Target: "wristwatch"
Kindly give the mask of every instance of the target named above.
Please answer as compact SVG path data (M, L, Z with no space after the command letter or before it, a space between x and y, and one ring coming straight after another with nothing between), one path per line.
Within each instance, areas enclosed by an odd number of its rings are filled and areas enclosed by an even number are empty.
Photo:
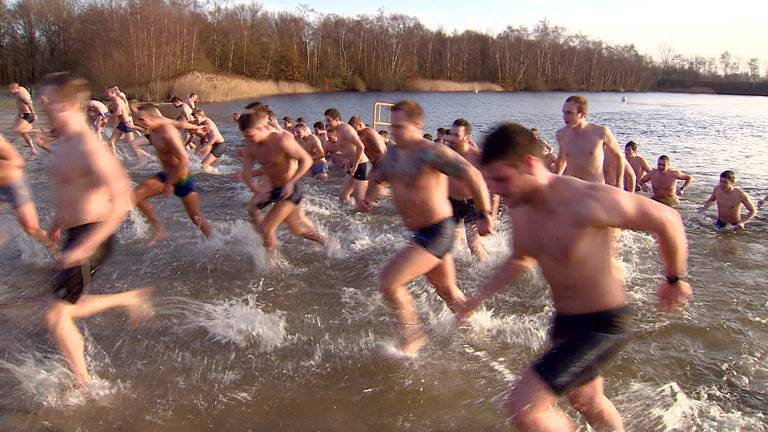
M680 276L676 274L674 274L672 275L666 276L666 280L670 285L674 285L684 279Z

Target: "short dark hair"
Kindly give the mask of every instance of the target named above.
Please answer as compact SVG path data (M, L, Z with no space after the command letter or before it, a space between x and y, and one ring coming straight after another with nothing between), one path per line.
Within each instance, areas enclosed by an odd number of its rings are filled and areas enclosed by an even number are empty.
M363 121L362 117L356 115L351 117L350 118L348 122L349 125L354 126L358 124L362 124L365 125L364 121Z
M444 134L446 133L446 129L441 127L437 129L437 133L440 134L440 133Z
M268 106L264 105L260 105L254 109L250 112L241 115L238 120L238 126L241 131L245 131L254 127L257 123L268 115Z
M191 98L192 97L198 96L197 93L193 93L195 92L191 93L190 93L189 97Z
M637 143L633 141L629 141L625 146L625 149L630 148L636 151L638 146L637 147Z
M305 123L305 121L303 117L300 117L296 119L296 122L299 123Z
M172 97L171 101L172 103L177 102L181 102L181 99L179 97L175 96L173 97Z
M452 126L460 127L464 127L467 135L471 135L472 129L472 127L468 120L467 120L463 118L458 118L453 122Z
M725 170L727 171L723 171L720 175L720 178L724 178L731 181L735 183L736 179L736 176L734 171L730 170Z
M388 136L389 134L390 133L386 130L382 129L383 130L379 130L378 133L383 136Z
M315 129L324 130L325 130L325 126L323 122L319 121L318 121L314 123L313 126Z
M433 140L433 136L431 134L427 133L423 135L423 138L431 141Z
M90 94L88 81L82 78L77 77L68 72L51 73L46 75L41 83L40 87L52 87L59 98L68 101L84 101L88 99Z
M586 97L578 95L572 95L566 99L566 103L571 102L577 105L577 112L582 113L586 115L588 112L588 102Z
M421 106L416 102L412 100L404 100L397 103L391 107L391 113L397 112L401 112L405 113L407 119L412 122L418 122L423 123L424 117L424 112Z
M283 121L286 122L293 122L293 119L291 117L287 116L285 116L284 118L283 116Z
M333 119L341 119L341 115L339 111L335 108L329 108L324 112L324 116L327 116Z
M262 105L262 103L258 101L254 101L245 106L245 110L246 109L250 110Z
M527 128L517 123L508 122L502 124L495 129L491 134L487 136L482 147L481 158L481 165L487 165L496 161L505 160L511 162L517 162L529 155L539 158L542 156L542 147L532 132Z
M665 161L669 162L670 160L669 156L665 155L661 155L658 159L658 161Z

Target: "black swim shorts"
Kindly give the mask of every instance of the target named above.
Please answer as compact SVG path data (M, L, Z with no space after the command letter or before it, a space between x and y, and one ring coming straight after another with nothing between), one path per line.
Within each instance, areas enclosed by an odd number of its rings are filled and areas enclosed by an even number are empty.
M32 124L35 120L35 115L32 113L23 113L22 115L21 113L21 118L30 124Z
M555 394L561 395L589 382L600 375L602 370L618 353L629 339L628 331L631 324L631 310L628 305L620 308L593 313L573 315L556 314L550 333L551 347L534 363L533 368L539 376Z
M271 191L268 199L258 204L257 203L257 208L262 209L274 203L285 200L289 201L297 205L302 201L303 197L303 191L300 185L296 184L293 192L290 196L282 199L280 197L282 193L283 189L282 187L275 188Z
M357 168L353 175L348 169L347 174L351 175L354 179L362 181L368 181L372 165L370 161L368 162L358 164Z
M53 281L53 295L59 299L73 304L77 302L82 295L86 288L90 286L92 279L97 270L101 267L110 254L114 243L114 236L111 236L98 247L91 257L90 257L81 265L58 271L55 275ZM65 252L75 246L76 242L97 225L96 223L91 223L71 228L66 231L66 239L61 252Z
M220 158L225 151L227 146L227 144L223 142L219 142L215 144L213 144L213 145L210 152L214 157L219 158Z
M449 198L453 211L454 220L457 224L463 221L465 224L469 224L473 223L482 217L475 204L473 199L457 200Z
M442 258L451 251L455 236L456 224L452 216L440 222L420 229L412 234L413 241L418 245L425 249L430 253L438 258Z

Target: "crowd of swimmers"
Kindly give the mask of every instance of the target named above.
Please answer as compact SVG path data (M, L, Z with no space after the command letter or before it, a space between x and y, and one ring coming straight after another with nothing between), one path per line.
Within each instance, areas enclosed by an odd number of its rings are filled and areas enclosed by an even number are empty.
M303 211L304 181L324 181L337 172L345 177L337 194L342 205L375 213L382 198L390 197L412 239L391 257L378 276L378 288L394 312L399 342L386 353L397 358L414 357L427 342L408 283L423 275L462 323L493 294L512 285L532 268L539 267L551 290L555 313L547 349L512 386L505 404L513 423L523 431L575 431L574 421L555 406L564 396L596 431L623 430L622 418L604 394L602 372L627 341L632 318L621 271L612 257L616 228L654 233L664 266L658 289L660 307L671 312L685 305L693 293L686 280L688 247L680 214L671 207L693 181L690 175L671 168L668 156L661 156L655 170L637 153L637 145L630 141L622 154L610 128L587 121L588 103L583 96L570 96L562 106L564 126L557 131L558 155L534 130L515 123L502 123L479 145L472 140L472 124L459 118L448 128L438 130L434 140L424 134L424 111L415 101L400 101L391 108L390 131L375 131L356 115L345 123L339 110L329 107L312 127L302 119L283 118L282 126L269 106L255 101L233 116L245 144L233 154L243 162L238 178L254 193L245 208L268 253L276 253L276 229L284 223L293 234L323 245L326 241ZM48 75L39 87L39 100L52 131L33 130L37 115L29 92L17 83L9 88L17 100L19 115L14 128L34 155L36 143L54 154L50 167L54 212L51 228L42 230L22 171L26 160L6 141L0 138L0 199L12 206L24 231L50 249L55 259L53 285L41 318L78 383L85 386L92 380L85 363L84 340L74 321L113 309L124 309L135 324L154 315L148 287L113 294L97 295L86 292L92 276L110 254L116 232L134 205L152 225L151 244L163 238L164 232L149 197L176 194L194 225L208 238L214 230L201 213L189 156L196 153L207 171L228 149L216 124L197 104L196 95L171 100L178 115L168 119L157 104L129 101L116 85L105 90L111 109L99 100L90 100L88 82L64 72ZM482 260L487 255L480 238L494 233L500 201L506 206L510 235L510 254L478 289L469 297L457 286L452 250L455 237L462 232L473 255ZM733 171L725 171L703 208L718 204L718 226L744 227L757 213L748 196L736 187ZM140 164L153 155L141 147L152 146L163 169L131 190L127 173L114 153L121 137ZM634 192L646 189L651 182L653 200ZM102 131L111 122L113 133L103 141ZM742 205L749 213L741 217Z

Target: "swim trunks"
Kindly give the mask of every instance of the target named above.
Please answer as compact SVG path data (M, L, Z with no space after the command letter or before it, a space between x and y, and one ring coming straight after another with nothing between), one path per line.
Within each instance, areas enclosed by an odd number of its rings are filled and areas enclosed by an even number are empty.
M714 226L719 229L735 229L736 226L734 224L726 223L718 219L714 222Z
M270 195L267 200L257 204L257 208L262 209L274 203L285 200L289 201L297 205L302 201L303 197L303 191L299 184L295 184L293 193L290 196L285 198L281 198L281 196L283 189L282 187L274 188L270 193Z
M424 227L412 233L412 238L415 243L423 248L436 257L441 258L450 252L455 238L455 232L456 224L453 217L448 218L431 226Z
M670 207L676 207L680 204L675 196L670 196L668 197L652 197L652 199L656 201L666 205Z
M352 175L354 179L362 181L368 181L371 167L371 163L368 162L358 164L357 168L354 174L349 170L347 170L347 174Z
M453 211L453 216L454 220L457 224L463 221L465 224L469 224L473 223L482 217L475 204L472 199L456 200L449 197Z
M186 178L178 181L174 184L174 193L178 198L183 198L194 192L195 192L195 184L194 177L190 175ZM168 178L166 174L162 171L156 174L156 176L159 179L164 183L168 183Z
M31 124L35 121L35 115L32 113L24 113L22 114L21 114L20 118Z
M225 142L221 142L214 144L211 149L210 154L217 158L220 158L223 153L225 152L227 146Z
M602 370L618 353L629 339L628 330L631 323L631 309L628 305L615 309L592 313L573 315L556 314L550 333L551 347L533 364L533 368L538 375L549 387L558 396L585 384L600 375Z
M310 172L312 175L316 175L329 172L328 171L327 162L321 162L319 163L314 165L310 168Z
M23 176L20 179L0 187L0 202L8 202L15 210L30 202L31 200L29 189Z
M53 284L53 295L59 299L73 304L77 302L86 288L90 286L93 277L96 272L103 264L110 254L114 243L114 235L106 239L87 260L81 265L58 271L54 277ZM66 231L66 239L61 252L65 252L73 248L78 240L90 230L99 224L97 223L92 223L71 228Z
M131 131L127 123L121 121L121 122L118 123L117 128L119 130L124 133L130 133Z

